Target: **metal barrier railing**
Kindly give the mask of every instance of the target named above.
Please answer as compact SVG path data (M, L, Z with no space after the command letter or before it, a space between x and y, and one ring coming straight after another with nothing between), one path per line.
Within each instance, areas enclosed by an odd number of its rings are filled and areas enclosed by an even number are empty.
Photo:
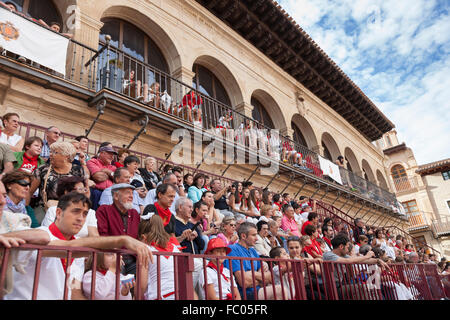
M218 300L238 300L235 288L239 290L239 297L244 300L330 300L438 300L446 298L446 293L436 265L432 264L390 264L388 269L382 269L378 266L361 263L343 263L315 260L248 258L225 256L197 255L173 252L153 251L154 261L148 265L149 274L141 274L142 267L137 259L135 283L133 298L137 300L146 299L172 299L176 300L205 299L212 299L205 284L214 283ZM55 286L47 280L42 282L39 278L55 271L41 268L44 253L65 251L66 261L71 261L74 254L81 252L92 257L92 275L89 289L83 293L85 298L94 300L99 272L98 253L116 253L116 270L120 270L120 256L134 254L127 250L99 250L78 247L40 246L27 244L11 250L0 246L1 259L0 272L0 288L4 289L8 261L12 255L12 250L24 251L37 250L36 259L31 261L35 265L34 278L31 274L25 275L33 284L29 294L32 300L45 298L45 292L42 296L40 289ZM66 268L63 291L51 293L65 300L70 298L70 268ZM119 299L121 278L119 272L115 272L114 299ZM140 286L142 277L147 277L150 281L146 288ZM227 261L226 272L219 267ZM45 259L62 259L58 256L53 258L46 257ZM2 299L3 289L0 295Z

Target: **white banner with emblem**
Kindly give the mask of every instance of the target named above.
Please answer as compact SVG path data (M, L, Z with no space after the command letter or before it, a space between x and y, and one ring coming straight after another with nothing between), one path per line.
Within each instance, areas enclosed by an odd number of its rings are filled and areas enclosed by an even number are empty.
M342 179L340 173L339 166L336 164L320 156L319 155L320 166L323 172L323 174L328 176L340 184L343 184Z
M65 75L65 68L69 39L18 15L0 7L0 45L6 50L24 57L30 60L64 75Z

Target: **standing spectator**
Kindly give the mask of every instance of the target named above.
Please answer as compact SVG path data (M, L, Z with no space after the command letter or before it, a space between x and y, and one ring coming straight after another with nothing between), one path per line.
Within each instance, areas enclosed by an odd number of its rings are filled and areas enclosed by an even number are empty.
M43 139L43 144L40 156L46 161L50 158L50 148L53 143L57 142L62 134L60 130L56 127L54 126L50 126L46 131L44 141Z
M222 223L220 227L220 232L217 236L217 237L222 239L227 246L233 244L235 244L238 240L238 236L236 231L237 225L235 218L232 216L226 216L222 221Z
M55 204L58 199L57 192L58 183L61 178L71 176L77 176L88 180L82 167L77 165L72 164L74 158L76 154L76 149L71 143L62 141L53 143L50 148L50 163L47 163L41 166L34 171L34 175L35 179L32 182L30 193L31 196L39 188L40 201L39 206L35 211L38 221L42 221L43 218L47 209Z
M257 226L257 239L254 246L255 249L262 258L269 258L270 256L270 251L272 248L270 241L268 238L269 230L268 223L264 221L259 221L256 226Z
M144 166L143 168L139 168L140 173L145 183L147 190L151 190L156 188L159 182L161 181L161 177L159 175L155 170L156 166L156 159L152 157L147 157L144 161Z
M289 236L295 236L299 237L300 235L297 223L295 220L293 207L289 204L287 204L283 206L283 216L281 220L281 227L288 235Z
M233 300L240 300L241 298L238 290L235 285L232 293L231 288L231 282L236 283L234 276L230 274L230 270L223 265L226 255L230 253L231 249L219 238L215 238L209 242L205 254L210 255L218 256L223 258L217 259L211 259L206 266L207 274L207 283L205 283L204 277L201 277L202 288L203 286L207 292L208 300ZM220 296L220 292L222 292L222 296ZM220 275L217 275L219 271Z
M87 197L89 197L89 189L85 183L85 181L82 177L72 176L70 177L65 177L61 178L58 184L57 193L58 199L71 192L75 192L83 194ZM89 237L95 237L99 235L97 224L96 212L90 208L85 222L80 231L76 235L77 238ZM48 209L44 218L41 225L48 227L56 220L57 203Z
M39 167L45 164L45 160L40 157L41 150L43 145L43 142L41 138L35 136L27 138L24 144L24 151L14 153L16 160L14 164L14 168L23 171L27 172L31 174Z
M113 177L116 166L112 165L111 163L114 157L118 153L110 146L104 146L99 148L99 152L96 159L95 157L87 162L87 166L90 172L91 178L95 183L95 187L91 189L91 200L93 209L96 210L98 207L99 200L103 191L113 185Z
M110 187L106 188L101 194L98 204L99 206L104 205L109 205L113 204L112 187L116 184L130 184L131 178L130 172L126 168L122 167L121 168L117 168L114 172L113 176L113 180L114 184ZM133 207L137 212L142 213L144 208L143 207L143 200L135 189L133 192Z
M16 160L14 153L11 150L6 144L2 143L0 143L0 177L5 174L13 170L14 168L14 164L13 164Z
M206 192L205 183L205 175L201 173L197 173L194 177L192 186L188 189L188 198L191 199L194 204L200 200L202 195L205 190Z
M3 128L0 132L0 142L8 145L13 152L21 152L24 144L24 138L17 134L16 133L20 125L19 123L20 119L19 115L16 113L6 113L2 118Z
M144 209L143 216L147 216L147 220L153 215L159 215L162 219L165 231L171 236L175 236L176 222L175 215L171 212L170 208L172 205L175 206L174 201L176 202L175 196L177 195L176 188L171 184L164 183L159 185L156 189L156 199L157 201L152 204L147 205ZM176 178L172 173L172 176Z
M138 231L140 219L139 213L133 208L133 194L134 186L125 183L123 184L118 184L113 186L111 190L113 198L113 205L101 205L96 212L98 231L101 236L106 236L127 235L135 239L138 239ZM136 274L136 262L134 256L128 255L124 255L123 258L125 264L124 273L127 274Z
M195 254L199 254L204 249L205 243L199 230L200 229L192 230L194 224L190 221L193 210L193 205L191 200L185 197L180 197L177 201L175 205L177 214L176 216L175 229L175 233L177 240L184 249L181 251Z

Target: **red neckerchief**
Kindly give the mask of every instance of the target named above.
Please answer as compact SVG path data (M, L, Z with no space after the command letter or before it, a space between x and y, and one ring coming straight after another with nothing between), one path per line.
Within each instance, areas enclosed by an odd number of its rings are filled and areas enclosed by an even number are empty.
M328 244L331 249L332 247L331 240L326 237L323 237L324 241Z
M99 272L104 276L105 276L108 270L106 269L101 268L96 270Z
M179 247L180 245L178 241L175 237L171 237L168 242L165 248L160 246L154 242L151 243L151 244L157 251L162 252L173 252L175 248L175 247ZM163 256L167 259L171 256Z
M172 214L169 208L165 209L162 208L158 203L159 202L155 202L154 204L157 210L158 215L162 218L164 226L166 226L169 224Z
M258 211L260 210L259 205L259 201L256 201L256 207Z
M222 275L226 282L228 282L231 280L223 274L223 271L224 267L222 263L220 266L220 274ZM210 261L207 265L207 267L209 267L217 271L217 266L213 263Z
M74 240L75 238L73 235L70 239L66 239L58 228L55 224L56 223L52 223L49 227L49 231L56 237L61 240L66 240L64 241L70 240ZM60 259L64 270L66 273L67 263L67 259L64 259L62 258ZM72 264L73 260L73 258L72 258L69 264L70 265Z
M278 203L279 202L275 202L273 203L279 207L279 210L280 212L282 208L282 204Z

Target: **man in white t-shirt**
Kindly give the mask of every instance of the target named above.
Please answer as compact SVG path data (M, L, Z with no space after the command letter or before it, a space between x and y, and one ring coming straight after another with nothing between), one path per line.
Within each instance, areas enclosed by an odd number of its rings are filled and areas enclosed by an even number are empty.
M8 233L1 236L9 237L26 238L30 243L27 233L31 232L48 237L48 245L55 246L88 247L99 249L111 249L124 247L136 252L140 263L148 264L149 259L152 260L152 254L146 245L128 236L102 237L90 237L75 239L74 235L80 231L86 219L90 205L90 201L84 194L76 193L69 193L59 199L55 222L48 227L41 227L37 229ZM66 269L69 276L69 284L75 279L80 281L82 274L76 274L70 270L76 268L83 271L83 259L77 259L88 255L81 253L73 252L73 261L67 262L67 254L64 250L58 251L47 251L43 250L42 255L36 300L50 300L63 299ZM14 287L11 293L5 296L5 300L28 300L32 299L32 294L37 256L37 251L19 251L17 260L22 262L24 273L14 272ZM68 299L70 299L71 288L68 284Z

